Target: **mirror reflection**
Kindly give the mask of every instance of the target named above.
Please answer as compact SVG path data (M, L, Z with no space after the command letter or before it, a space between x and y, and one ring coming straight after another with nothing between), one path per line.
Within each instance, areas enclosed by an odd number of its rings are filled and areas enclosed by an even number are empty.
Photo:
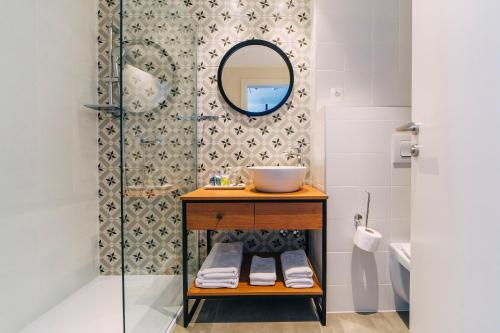
M230 54L222 64L219 86L223 96L230 105L238 111L250 115L260 115L269 113L275 110L285 102L290 93L292 82L288 60L282 51L278 54L277 47L269 43L272 46L260 45L240 45L255 42L264 42L262 41L247 41L236 46L236 51Z

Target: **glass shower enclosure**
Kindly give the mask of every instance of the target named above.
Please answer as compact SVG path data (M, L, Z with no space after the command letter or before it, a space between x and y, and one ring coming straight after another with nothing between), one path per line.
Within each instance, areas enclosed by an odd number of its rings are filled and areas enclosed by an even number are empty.
M180 195L196 189L196 25L180 2L122 0L121 6L120 63L121 147L122 205L122 265L125 332L164 332L172 323L182 304L182 263L181 210ZM192 258L197 258L197 239L190 239Z

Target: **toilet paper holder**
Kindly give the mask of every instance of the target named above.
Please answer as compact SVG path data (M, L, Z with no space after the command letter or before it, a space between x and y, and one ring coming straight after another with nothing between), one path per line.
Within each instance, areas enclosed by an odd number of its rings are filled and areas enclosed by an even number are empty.
M359 213L357 213L354 215L355 229L360 226L362 225L363 215Z
M356 230L353 237L353 243L359 248L364 251L372 253L376 252L380 244L381 238L382 240L382 235L377 231L368 227L368 223L370 206L371 196L370 192L366 191L367 195L367 199L365 221L365 225L363 228L362 223L363 218L362 214L358 213L354 216L354 218L356 225Z
M367 194L366 217L365 215L365 228L368 228L368 221L370 208L371 198L371 194L369 191L365 191ZM363 215L360 213L356 213L354 216L355 228L356 228L362 225Z

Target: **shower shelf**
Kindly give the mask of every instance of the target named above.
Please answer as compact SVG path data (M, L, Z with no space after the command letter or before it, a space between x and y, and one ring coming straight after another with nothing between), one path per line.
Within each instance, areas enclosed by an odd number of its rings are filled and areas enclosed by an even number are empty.
M125 188L125 197L134 198L152 198L158 196L166 195L173 186L169 184L168 185L158 186L133 186Z
M119 116L121 110L120 106L116 105L102 104L95 105L89 104L85 104L84 106L90 109L94 110L108 113L114 116Z
M119 82L119 78L117 77L110 78L108 77L104 77L106 78L99 79L99 81L104 82Z

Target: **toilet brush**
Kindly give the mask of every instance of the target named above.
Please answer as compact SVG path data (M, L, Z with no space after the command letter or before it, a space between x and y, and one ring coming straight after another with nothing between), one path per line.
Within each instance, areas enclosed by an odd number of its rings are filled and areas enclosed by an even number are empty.
M371 198L371 193L369 191L365 191L367 194L367 204L366 211L365 224L365 228L368 228L368 224L369 214Z

